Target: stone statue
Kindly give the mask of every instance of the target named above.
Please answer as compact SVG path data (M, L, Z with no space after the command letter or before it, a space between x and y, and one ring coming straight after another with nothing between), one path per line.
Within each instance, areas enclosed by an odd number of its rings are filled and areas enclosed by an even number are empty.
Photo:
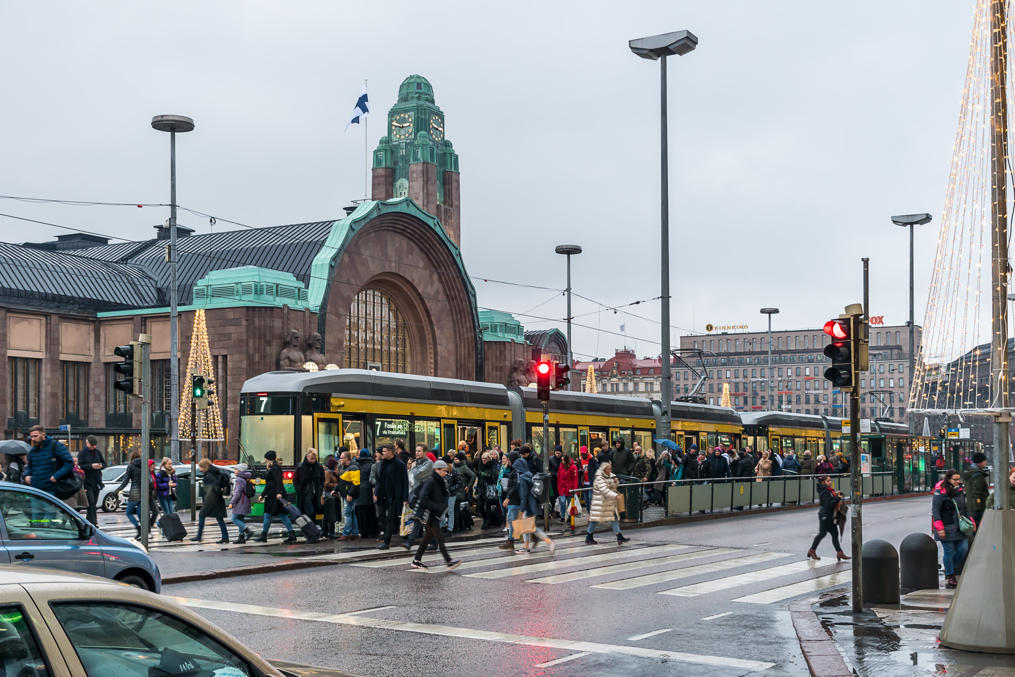
M517 359L513 361L507 385L525 387L536 381L535 368L535 363L531 360Z
M291 329L286 333L285 340L285 345L279 355L279 368L282 370L302 370L306 360L301 349L302 344L299 331L296 329Z
M319 369L323 370L326 366L327 362L325 357L321 351L322 342L322 338L321 334L317 332L313 332L310 336L306 343L305 350L305 360L316 363Z

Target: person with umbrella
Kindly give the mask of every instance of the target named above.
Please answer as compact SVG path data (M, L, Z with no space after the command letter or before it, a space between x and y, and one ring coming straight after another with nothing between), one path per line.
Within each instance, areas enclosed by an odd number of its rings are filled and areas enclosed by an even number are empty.
M22 440L4 440L0 442L0 453L6 454L7 460L7 465L5 469L6 480L15 483L22 483L22 478L26 460L25 455L31 450L31 446Z

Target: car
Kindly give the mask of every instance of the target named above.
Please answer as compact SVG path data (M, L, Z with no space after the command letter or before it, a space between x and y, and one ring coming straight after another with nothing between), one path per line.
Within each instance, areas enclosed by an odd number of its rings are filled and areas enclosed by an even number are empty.
M10 564L16 569L53 568L105 577L156 592L161 590L161 575L158 567L140 543L132 539L122 539L105 533L79 515L77 511L47 492L34 487L0 481L0 564Z
M114 512L123 509L125 504L122 494L118 494L114 493L114 489L119 486L127 470L127 465L116 465L109 466L102 470L102 481L104 485L98 496L98 504L101 508L103 512Z
M25 570L18 567L0 567L0 675L39 677L103 677L111 674L120 677L149 677L153 675L214 675L220 677L342 677L347 673L284 662L266 660L220 628L171 599L95 577L42 569Z

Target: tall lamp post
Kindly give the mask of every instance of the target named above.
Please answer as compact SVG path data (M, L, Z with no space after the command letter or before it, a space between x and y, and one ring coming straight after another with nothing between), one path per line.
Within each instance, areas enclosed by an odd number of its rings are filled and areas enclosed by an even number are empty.
M152 118L151 123L152 129L170 133L170 182L171 186L170 215L170 234L169 257L171 279L170 300L170 368L171 372L170 419L168 427L171 449L171 457L174 462L180 462L180 447L178 437L179 395L178 323L177 244L176 164L176 133L184 133L192 131L195 126L193 119L180 115L159 115Z
M555 253L567 256L567 285L566 289L567 305L567 363L569 371L569 380L570 378L570 370L574 367L572 344L572 300L571 295L572 291L571 278L571 257L582 253L581 246L573 244L563 244L555 247ZM569 383L568 390L574 390L573 383Z
M911 386L915 377L915 332L914 309L914 226L927 224L933 219L930 213L918 213L916 214L900 215L891 217L892 222L899 227L909 227L909 317L908 321L909 357L908 379ZM907 414L910 435L914 432L913 427L914 420L907 407Z
M660 245L661 267L661 410L661 415L655 439L669 439L671 434L672 373L670 339L669 243L668 192L667 84L667 57L671 55L684 55L694 50L699 40L691 31L684 30L670 33L630 40L628 48L639 57L660 62L660 102L661 132L660 141L661 163L661 232Z
M772 315L780 312L778 308L772 307L765 307L760 309L760 313L768 315L768 403L771 408L773 403L772 358Z

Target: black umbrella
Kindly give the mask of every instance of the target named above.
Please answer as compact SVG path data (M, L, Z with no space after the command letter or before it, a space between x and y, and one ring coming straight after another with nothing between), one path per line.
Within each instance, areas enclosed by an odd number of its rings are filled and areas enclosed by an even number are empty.
M9 440L0 440L0 453L11 455L22 454L27 454L31 449L30 445L23 441L19 440Z

